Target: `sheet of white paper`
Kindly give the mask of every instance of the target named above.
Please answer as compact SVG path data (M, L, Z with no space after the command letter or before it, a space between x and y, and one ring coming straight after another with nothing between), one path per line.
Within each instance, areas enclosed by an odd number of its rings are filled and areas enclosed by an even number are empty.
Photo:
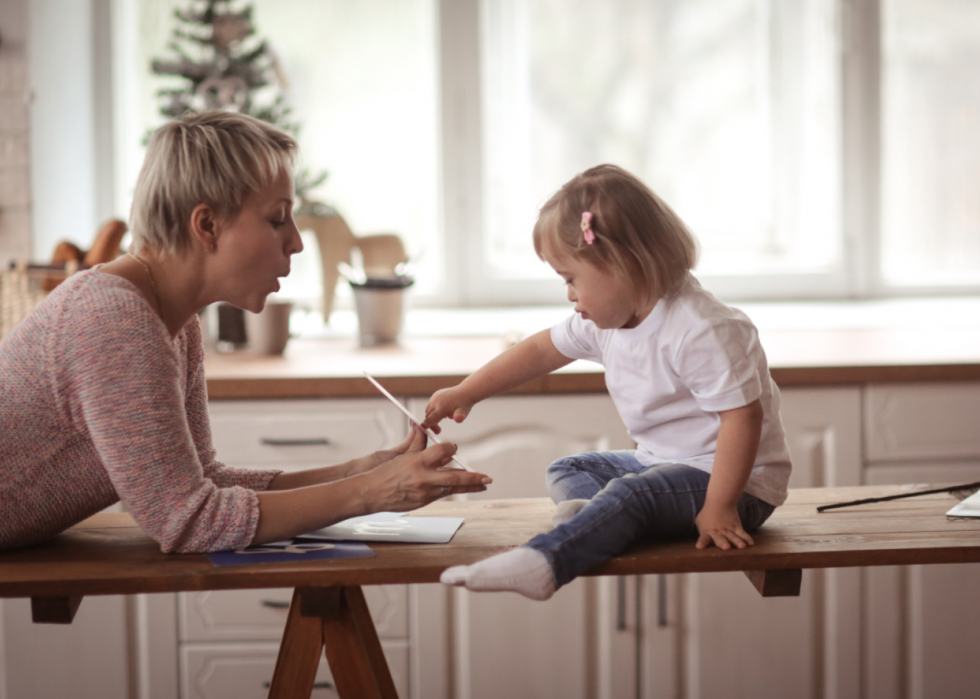
M980 492L977 492L961 501L946 513L946 517L955 517L980 518Z
M303 535L301 538L333 540L391 542L430 543L448 543L462 524L465 519L453 517L406 517L399 513L382 512L366 516L353 518Z

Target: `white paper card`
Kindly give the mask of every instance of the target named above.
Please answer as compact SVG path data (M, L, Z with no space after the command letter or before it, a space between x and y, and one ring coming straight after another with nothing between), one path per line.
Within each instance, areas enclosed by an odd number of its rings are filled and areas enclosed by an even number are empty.
M464 518L450 517L407 517L400 513L382 512L354 518L305 534L300 538L357 541L428 543L448 543L465 520Z
M980 518L980 490L960 502L946 513L947 517L956 518Z

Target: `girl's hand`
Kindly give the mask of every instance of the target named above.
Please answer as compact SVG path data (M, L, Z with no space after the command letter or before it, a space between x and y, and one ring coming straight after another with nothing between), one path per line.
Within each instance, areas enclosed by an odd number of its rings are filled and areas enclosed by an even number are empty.
M416 440L417 431L414 427L401 443L390 449L380 450L368 455L354 459L348 462L348 470L345 477L352 476L368 472L380 465L408 452ZM423 441L422 448L426 445Z
M755 544L749 534L743 529L735 506L717 507L706 503L696 518L695 523L699 532L699 537L696 544L696 549L704 549L713 544L723 550L729 550L733 545L740 550Z
M426 435L417 429L405 453L379 465L363 476L367 481L362 497L365 502L371 503L372 511L407 511L416 509L448 495L459 493L482 492L492 480L487 475L454 469L445 469L456 450L456 444L442 443L425 448Z
M472 408L475 402L464 395L458 386L440 390L433 394L426 407L425 418L422 426L437 433L442 432L437 423L448 417L459 423L463 422Z

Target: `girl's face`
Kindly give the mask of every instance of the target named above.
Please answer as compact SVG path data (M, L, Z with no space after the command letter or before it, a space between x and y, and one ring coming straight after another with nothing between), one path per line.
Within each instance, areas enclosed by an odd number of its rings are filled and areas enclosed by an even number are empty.
M592 320L600 329L619 329L636 327L650 312L652 305L648 307L638 302L631 286L622 276L601 268L585 260L566 254L556 254L554 250L545 249L543 255L547 263L566 281L568 301L575 304L574 310L588 320Z
M281 172L271 186L262 191L253 193L246 197L241 211L236 219L218 224L219 232L216 240L218 264L216 272L221 298L235 306L253 312L259 312L264 308L267 296L279 290L279 278L290 274L290 257L303 249L299 232L292 217L293 199L293 182L289 172Z

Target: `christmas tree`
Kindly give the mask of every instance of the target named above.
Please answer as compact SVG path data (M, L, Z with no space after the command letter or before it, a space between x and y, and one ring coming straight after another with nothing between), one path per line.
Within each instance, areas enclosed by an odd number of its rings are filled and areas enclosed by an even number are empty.
M182 77L183 85L158 91L161 115L172 119L190 111L200 112L215 109L231 110L252 116L272 124L297 137L300 125L290 119L292 110L284 102L283 89L287 83L280 64L266 40L256 41L251 4L238 11L233 8L234 0L192 0L187 10L175 10L175 16L179 23L168 46L177 58L170 60L152 60L151 67L153 74ZM326 180L327 172L314 175L305 169L295 176L295 188L298 199L305 200L306 193Z

